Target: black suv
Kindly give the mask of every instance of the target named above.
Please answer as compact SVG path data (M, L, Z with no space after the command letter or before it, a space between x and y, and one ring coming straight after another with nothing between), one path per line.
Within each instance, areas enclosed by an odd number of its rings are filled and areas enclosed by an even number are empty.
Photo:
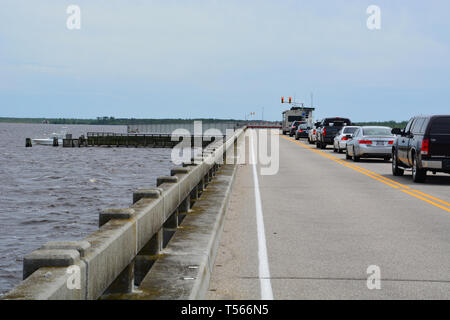
M304 121L294 121L291 126L290 128L289 135L290 137L294 136L296 132L299 125L302 124L307 123Z
M351 126L352 122L347 118L334 117L332 118L327 118L323 119L319 125L320 128L316 130L316 147L318 148L325 149L327 145L333 145L335 137L342 127L347 126Z
M404 175L404 169L412 169L413 182L425 182L427 171L450 173L450 115L435 115L433 116L419 116L412 118L404 129L394 128L391 133L398 135L394 143L392 151L392 169L393 175L398 176Z

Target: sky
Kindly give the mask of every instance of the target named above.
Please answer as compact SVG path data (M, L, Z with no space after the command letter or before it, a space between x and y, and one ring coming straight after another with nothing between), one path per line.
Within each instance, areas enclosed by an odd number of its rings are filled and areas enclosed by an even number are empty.
M406 120L417 114L450 114L450 1L364 0L276 0L146 0L0 0L0 117L95 118L99 116L112 116L118 118L226 118L243 119L252 111L256 119L281 120L281 113L290 106L280 103L281 96L291 96L310 107L312 93L316 119L331 116L344 116L356 121ZM381 29L371 30L366 26L369 15L366 11L371 4L380 7ZM66 11L69 5L80 6L80 30L69 30L66 24L70 15Z

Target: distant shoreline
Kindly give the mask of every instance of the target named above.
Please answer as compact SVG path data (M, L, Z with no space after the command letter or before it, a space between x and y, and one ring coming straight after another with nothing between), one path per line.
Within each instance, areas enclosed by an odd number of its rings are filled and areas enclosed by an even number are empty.
M62 124L85 125L118 125L141 124L149 124L188 123L194 121L217 122L227 122L231 121L236 122L240 122L243 120L227 119L199 118L197 119L146 119L124 118L103 117L95 119L87 119L65 118L24 118L4 117L0 117L0 123L11 123L34 124Z
M246 122L242 120L230 119L197 118L199 119L145 119L123 118L104 117L95 119L82 119L60 118L24 118L4 117L0 117L0 123L11 123L34 124L51 124L74 125L119 125L124 126L132 124L160 124L177 123L181 124L186 123L190 123L193 121L218 122L217 123L230 121L237 122ZM391 120L389 121L375 121L355 122L354 125L364 126L365 125L388 126L394 128L404 128L408 121L395 121Z

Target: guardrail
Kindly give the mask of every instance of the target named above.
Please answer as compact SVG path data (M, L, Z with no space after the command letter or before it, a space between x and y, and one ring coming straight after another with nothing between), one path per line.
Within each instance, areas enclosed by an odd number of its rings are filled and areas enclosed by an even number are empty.
M261 121L252 121L247 123L246 127L252 129L281 129L282 127L280 123L279 122Z
M99 214L99 230L80 241L58 242L50 242L25 257L23 264L23 281L15 288L0 299L28 299L32 300L59 299L70 300L97 299L109 294L124 294L132 292L134 284L138 285L149 271L154 261L149 256L159 253L161 248L165 246L191 204L202 192L226 157L233 153L237 139L243 133L244 129L239 129L225 141L214 141L204 151L202 156L195 157L193 162L171 170L171 176L157 178L157 188L138 188L133 194L133 206L125 209L106 209Z

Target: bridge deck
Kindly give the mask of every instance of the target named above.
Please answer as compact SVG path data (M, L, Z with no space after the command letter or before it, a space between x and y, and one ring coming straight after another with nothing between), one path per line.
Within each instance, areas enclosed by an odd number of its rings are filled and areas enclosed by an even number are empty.
M262 176L257 165L270 276L265 282L260 280L261 255L258 234L254 179L251 165L247 164L240 167L238 171L208 295L208 299L253 299L261 297L263 288L270 284L275 299L352 299L405 298L412 299L435 298L448 299L450 295L450 195L448 191L450 177L446 175L431 176L426 184L413 184L409 173L402 177L392 177L390 164L379 160L365 160L354 167L352 162L345 159L345 155L335 154L329 149L322 152L307 144L280 136L280 163L278 175ZM379 266L381 273L381 290L369 290L367 286L367 268L372 265Z

